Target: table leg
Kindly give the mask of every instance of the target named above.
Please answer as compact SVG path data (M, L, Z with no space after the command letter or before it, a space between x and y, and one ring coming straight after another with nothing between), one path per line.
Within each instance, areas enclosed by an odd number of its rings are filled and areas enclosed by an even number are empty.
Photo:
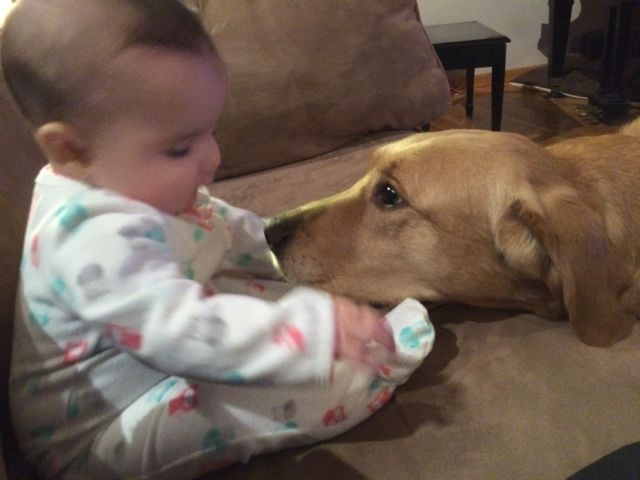
M465 108L466 116L470 118L472 117L474 108L473 104L474 98L474 88L475 72L475 68L470 67L466 69L466 99Z
M505 78L506 48L506 44L502 44L497 47L496 60L492 66L491 75L491 129L494 131L499 131L501 126L503 107L504 88Z
M616 6L611 4L600 83L598 91L589 98L589 102L599 108L603 112L599 115L604 123L615 123L626 118L628 112L629 100L623 93L623 76L629 57L633 8L631 0L620 0Z
M562 75L564 77L564 63L568 42L572 7L575 0L548 0L549 12L550 48L548 62L548 82L552 92L559 87Z

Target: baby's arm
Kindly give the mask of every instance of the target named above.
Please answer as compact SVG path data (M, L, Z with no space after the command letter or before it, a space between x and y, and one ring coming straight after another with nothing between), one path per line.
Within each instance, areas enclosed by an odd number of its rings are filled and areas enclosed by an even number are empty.
M243 271L260 278L283 279L282 274L277 266L277 262L266 241L264 233L265 225L265 220L254 213L231 205L217 198L209 197L215 210L229 225L231 236L231 247L225 256L220 270L233 271Z
M75 318L81 318L96 334L88 352L107 341L160 370L173 374L213 381L283 383L315 382L321 384L329 381L334 354L359 358L349 348L335 347L335 319L336 305L329 294L305 288L297 288L277 302L269 302L246 296L218 295L207 297L201 285L185 278L173 251L167 244L162 217L111 213L85 219L71 232L59 232L42 242L42 248L56 252L45 271L60 293L61 300ZM340 345L352 345L352 329L339 329ZM58 338L63 350L77 340L71 336ZM343 316L345 299L338 303L338 318Z
M209 197L216 211L229 222L232 235L231 248L223 263L228 269L245 270L253 274L266 275L272 278L280 278L281 274L274 256L267 244L264 233L265 220L252 212L232 206L221 200L214 197ZM372 309L359 305L344 297L334 297L335 307L335 354L336 358L350 358L364 363L371 364L367 346L371 341L379 343L392 353L395 349L393 337L380 315ZM245 257L247 251L253 252L251 259Z

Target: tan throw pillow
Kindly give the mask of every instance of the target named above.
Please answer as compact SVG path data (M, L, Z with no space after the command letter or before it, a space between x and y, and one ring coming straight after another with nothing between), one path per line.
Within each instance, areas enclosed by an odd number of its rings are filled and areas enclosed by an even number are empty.
M447 79L421 23L415 0L202 0L196 3L201 16L227 65L230 77L230 91L217 134L224 164L217 175L219 179L258 171L325 153L369 132L375 131L417 128L445 113L451 103Z

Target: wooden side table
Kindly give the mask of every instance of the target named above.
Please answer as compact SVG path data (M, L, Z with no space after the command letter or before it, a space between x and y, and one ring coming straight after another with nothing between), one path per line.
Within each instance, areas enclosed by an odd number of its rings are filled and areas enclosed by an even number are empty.
M474 21L456 23L424 26L445 70L466 69L466 100L465 109L468 117L472 117L473 111L473 97L475 68L482 67L491 67L491 130L498 131L501 127L505 76L506 44L511 40L504 35L491 29L479 22Z

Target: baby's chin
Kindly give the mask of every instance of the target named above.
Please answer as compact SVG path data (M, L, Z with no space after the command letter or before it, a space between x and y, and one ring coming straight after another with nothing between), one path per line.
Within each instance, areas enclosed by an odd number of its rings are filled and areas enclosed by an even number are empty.
M179 215L184 213L190 210L196 203L198 195L198 190L196 189L189 198L185 201L180 204L182 205L175 205L167 212L175 215Z
M199 188L197 188L188 194L185 194L179 198L175 198L171 199L166 197L155 198L155 201L149 203L156 208L170 215L180 215L189 212L197 203Z
M195 203L192 201L187 201L183 202L175 202L168 204L153 203L150 205L164 213L175 216L178 216L188 212Z

